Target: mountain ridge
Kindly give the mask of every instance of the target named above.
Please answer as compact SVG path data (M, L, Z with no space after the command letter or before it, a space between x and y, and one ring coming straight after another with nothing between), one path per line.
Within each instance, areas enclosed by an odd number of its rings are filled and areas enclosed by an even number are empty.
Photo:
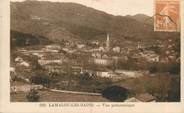
M24 2L11 2L11 29L21 32L36 35L40 35L49 39L53 41L59 41L64 39L73 40L100 40L106 38L106 34L109 33L112 39L120 39L121 41L126 40L150 40L162 38L162 36L168 33L154 32L153 28L153 24L149 24L154 20L150 20L148 23L144 20L151 17L142 14L138 14L133 16L115 16L102 11L97 10L80 4L74 3L57 3L45 1L26 1ZM169 33L172 38L175 37L178 33Z

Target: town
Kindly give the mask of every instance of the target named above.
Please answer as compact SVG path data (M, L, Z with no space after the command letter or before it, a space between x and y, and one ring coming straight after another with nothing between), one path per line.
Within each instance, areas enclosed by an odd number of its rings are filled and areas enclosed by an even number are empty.
M179 69L180 59L179 54L176 50L175 44L172 39L168 39L167 42L162 42L158 40L151 44L147 44L139 42L135 44L130 41L127 41L128 46L118 45L111 40L110 34L107 34L106 38L107 39L101 42L96 40L89 42L84 42L64 40L60 43L55 43L47 45L34 46L30 46L14 49L11 55L11 66L10 70L11 76L11 91L12 95L16 95L16 92L27 92L31 90L29 89L46 90L50 89L53 91L60 91L86 92L93 95L97 96L103 94L104 89L113 86L122 87L128 90L129 94L128 99L124 100L130 102L139 101L169 101L168 99L170 88L170 82L172 82L172 75L176 75L179 74ZM25 43L29 46L29 40ZM159 90L165 90L160 94ZM111 97L109 101L114 101ZM163 84L158 84L159 82L163 82ZM119 100L115 99L115 101L121 101L121 99ZM154 88L153 85L157 85ZM165 53L161 52L164 51ZM156 88L153 90L151 89Z

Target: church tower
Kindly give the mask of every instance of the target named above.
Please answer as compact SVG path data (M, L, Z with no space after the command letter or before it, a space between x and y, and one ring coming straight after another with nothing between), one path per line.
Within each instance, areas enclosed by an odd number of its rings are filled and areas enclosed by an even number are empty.
M110 48L110 38L108 33L107 35L106 44L106 48L108 52Z

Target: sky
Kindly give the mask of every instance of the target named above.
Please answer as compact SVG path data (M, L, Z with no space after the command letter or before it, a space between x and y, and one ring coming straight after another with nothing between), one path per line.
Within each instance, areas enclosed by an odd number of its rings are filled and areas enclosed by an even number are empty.
M153 16L153 8L154 4L153 0L36 0L39 1L43 1L60 2L72 2L82 4L86 6L94 8L98 10L100 10L106 12L110 14L117 15L125 16L126 15L133 15L141 13L141 14L145 14L151 16ZM21 2L25 0L10 0L14 2L15 1Z

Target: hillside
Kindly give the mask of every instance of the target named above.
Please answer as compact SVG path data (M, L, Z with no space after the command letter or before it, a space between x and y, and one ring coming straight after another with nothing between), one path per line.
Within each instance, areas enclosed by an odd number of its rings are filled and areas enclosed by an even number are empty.
M152 22L154 21L149 17L141 14L133 16L114 16L98 10L78 4L72 3L61 3L41 1L26 1L24 2L11 2L11 29L17 31L34 35L37 35L45 37L53 41L59 41L63 39L74 40L96 40L96 39L100 40L106 38L106 33L110 33L112 39L117 39L122 41L125 40L130 40L134 41L141 40L153 40L163 38L168 34L172 37L179 37L178 33L166 33L154 32Z
M11 42L10 40L11 44L11 48L16 47L21 47L33 45L39 45L48 44L52 42L47 39L47 38L40 36L35 36L30 34L18 32L16 31L12 31L12 30L10 31L11 35Z

